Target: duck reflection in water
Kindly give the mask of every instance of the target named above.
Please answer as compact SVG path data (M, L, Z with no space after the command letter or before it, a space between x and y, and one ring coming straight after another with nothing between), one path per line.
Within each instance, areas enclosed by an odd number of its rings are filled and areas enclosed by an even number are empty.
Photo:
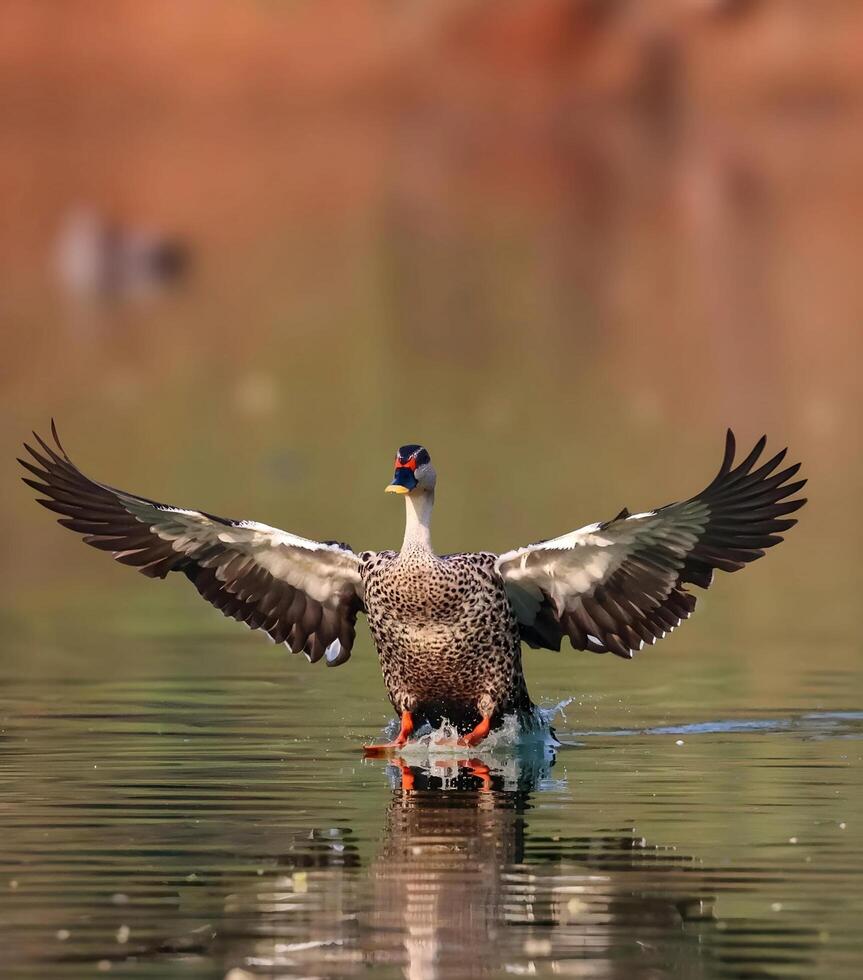
M656 977L658 970L683 970L687 977L705 976L705 935L716 935L707 884L696 863L670 849L651 846L618 819L609 829L569 837L554 833L554 811L534 810L536 793L547 789L549 802L563 783L553 778L554 754L545 747L500 760L487 754L470 757L394 758L384 768L393 788L383 820L382 840L368 866L350 831L315 834L313 865L299 852L282 857L279 884L262 882L255 898L246 895L232 911L267 919L252 928L257 937L251 957L230 938L230 924L221 923L223 965L292 976L344 977L374 970L412 980L513 974L572 974L619 978ZM249 936L247 918L239 933ZM548 825L547 833L529 823Z
M498 959L492 945L521 901L512 887L512 869L524 860L525 818L530 793L547 774L550 766L542 757L512 760L505 768L486 758L448 758L442 755L417 766L398 756L387 769L394 791L386 812L383 841L372 871L374 895L370 924L375 932L384 934L396 928L403 936L405 976L412 978L480 974Z
M497 973L559 973L563 961L592 959L591 975L627 978L672 962L693 967L701 956L696 939L669 952L655 930L671 930L677 948L684 923L710 918L709 901L690 891L696 883L680 879L680 861L674 883L662 875L668 889L658 895L648 895L649 884L633 873L662 871L671 854L649 846L630 829L614 829L584 838L527 834L534 792L541 788L555 789L551 774L554 758L532 751L505 762L491 758L431 758L426 765L411 765L401 758L388 768L394 792L386 813L383 842L373 868L374 897L370 923L376 933L401 932L404 951L404 975L412 980ZM648 948L638 941L646 930L652 935ZM641 961L636 969L626 951Z

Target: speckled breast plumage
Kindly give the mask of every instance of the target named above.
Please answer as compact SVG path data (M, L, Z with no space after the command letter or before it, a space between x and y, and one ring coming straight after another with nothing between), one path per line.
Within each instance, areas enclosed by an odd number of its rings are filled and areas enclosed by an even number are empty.
M419 547L398 553L389 551L363 554L361 569L367 614L391 702L397 712L409 711L435 725L445 717L462 728L473 727L484 712L492 716L493 723L509 712L526 712L532 707L522 672L519 630L501 579L495 568L495 554L477 553L437 556Z

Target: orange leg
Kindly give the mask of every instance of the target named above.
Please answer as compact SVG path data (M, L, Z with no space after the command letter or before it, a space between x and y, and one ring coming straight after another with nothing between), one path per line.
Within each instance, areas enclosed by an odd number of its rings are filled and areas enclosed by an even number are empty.
M482 719L476 727L469 733L459 738L457 745L471 747L475 746L485 738L489 733L491 725L491 717L488 715L483 715Z
M403 711L401 718L401 724L399 732L395 739L388 743L364 746L364 751L367 756L379 756L388 754L390 750L402 747L407 742L409 737L414 730L414 723L410 711Z

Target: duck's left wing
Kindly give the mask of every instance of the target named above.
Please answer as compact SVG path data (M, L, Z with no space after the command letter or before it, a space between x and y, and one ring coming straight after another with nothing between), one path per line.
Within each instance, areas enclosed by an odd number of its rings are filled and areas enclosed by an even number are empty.
M562 636L568 636L574 648L629 658L646 643L650 645L687 619L696 605L696 597L685 589L686 582L706 588L711 584L714 570L737 571L783 539L779 535L797 522L783 517L799 509L806 500L793 497L807 481L790 482L800 464L775 472L786 455L785 449L754 470L767 441L763 436L745 459L734 468L735 440L729 429L722 466L708 488L688 500L632 516L625 510L611 521L589 525L564 536L505 553L496 561L520 625L522 639L531 646L559 650Z
M324 658L332 667L348 660L354 639L357 613L363 610L359 557L345 544L309 540L257 522L228 520L208 513L169 506L90 480L72 463L61 446L52 421L56 450L36 435L42 452L25 445L33 461L18 460L36 479L23 480L40 494L39 504L60 515L59 524L83 535L85 543L110 553L118 562L133 566L149 577L165 578L170 571L181 571L192 581L200 595L226 615L268 633L274 641L288 645L295 654L302 650L311 662Z

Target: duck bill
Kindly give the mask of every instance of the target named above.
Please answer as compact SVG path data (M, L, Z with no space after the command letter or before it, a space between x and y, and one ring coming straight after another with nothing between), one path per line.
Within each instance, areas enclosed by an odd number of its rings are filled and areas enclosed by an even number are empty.
M404 494L409 493L417 487L418 483L412 469L406 466L396 468L392 482L385 488L385 492Z

